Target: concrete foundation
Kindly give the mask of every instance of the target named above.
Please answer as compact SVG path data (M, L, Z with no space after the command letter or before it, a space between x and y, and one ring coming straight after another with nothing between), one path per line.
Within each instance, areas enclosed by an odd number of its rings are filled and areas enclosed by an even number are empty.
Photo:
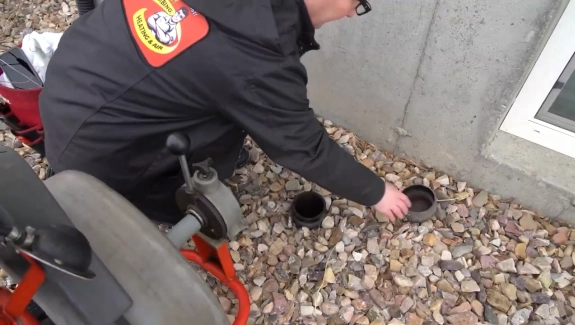
M367 15L326 25L316 35L323 49L306 55L303 60L309 72L309 97L316 113L352 130L359 136L397 154L415 157L427 165L449 173L458 179L468 181L472 186L485 189L505 197L515 197L525 205L552 217L575 223L575 186L574 159L499 131L499 126L567 2L563 0L543 0L469 1L461 0L411 1L393 0L382 2L373 0L374 10Z

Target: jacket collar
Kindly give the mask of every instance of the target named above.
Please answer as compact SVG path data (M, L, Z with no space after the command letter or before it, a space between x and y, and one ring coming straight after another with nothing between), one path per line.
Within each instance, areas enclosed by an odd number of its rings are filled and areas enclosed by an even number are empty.
M200 13L229 32L250 40L274 51L281 52L279 37L272 11L271 1L253 0L182 0L192 8ZM297 43L300 56L311 50L318 50L320 46L315 39L315 31L304 0L286 0L289 1L295 1L299 9L299 34Z
M182 0L188 5L195 10L206 17L213 23L217 24L219 28L225 30L230 33L254 42L274 51L280 51L279 43L279 39L271 7L270 1L252 0Z
M304 0L296 0L299 8L300 18L300 34L298 38L298 43L299 53L301 57L306 53L311 50L320 50L320 45L315 39L315 29L312 23L309 13L305 4Z

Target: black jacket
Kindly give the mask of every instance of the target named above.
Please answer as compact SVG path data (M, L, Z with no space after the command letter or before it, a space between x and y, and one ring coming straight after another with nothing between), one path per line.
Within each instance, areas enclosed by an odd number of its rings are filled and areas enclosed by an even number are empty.
M45 132L47 157L56 172L71 169L86 171L126 196L139 195L159 186L168 178L182 184L178 161L165 148L166 137L173 131L186 132L192 141L192 149L188 157L193 162L212 155L221 173L231 173L246 131L273 161L297 173L334 193L361 204L370 205L377 203L384 193L384 182L332 141L309 107L306 88L307 73L299 58L308 50L318 49L310 19L302 0L183 0L187 4L180 29L160 27L164 44L154 38L152 27L145 25L152 14L161 11L173 16L184 3L167 0L105 0L103 4L75 21L64 34L57 50L48 67L46 83L40 97L40 110ZM146 48L144 42L164 53L156 55ZM165 189L176 190L172 181Z

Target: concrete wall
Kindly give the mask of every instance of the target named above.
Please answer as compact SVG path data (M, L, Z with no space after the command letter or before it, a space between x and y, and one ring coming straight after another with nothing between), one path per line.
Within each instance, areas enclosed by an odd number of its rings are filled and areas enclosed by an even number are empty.
M317 113L353 130L357 135L397 154L405 154L472 184L507 197L517 197L521 202L550 216L575 221L575 209L571 206L575 181L568 183L557 168L573 167L575 160L498 131L499 126L511 103L567 1L563 0L385 0L372 0L373 11L365 16L326 25L316 33L323 50L308 54L303 58L309 73L309 94L312 106ZM558 166L541 163L541 155L553 161Z

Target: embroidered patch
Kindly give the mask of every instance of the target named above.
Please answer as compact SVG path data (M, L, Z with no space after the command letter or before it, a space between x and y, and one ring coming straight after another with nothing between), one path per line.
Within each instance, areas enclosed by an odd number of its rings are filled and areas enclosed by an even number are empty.
M127 21L135 42L143 55L150 65L154 67L160 67L205 37L209 30L209 25L205 17L180 0L124 0L123 3Z

